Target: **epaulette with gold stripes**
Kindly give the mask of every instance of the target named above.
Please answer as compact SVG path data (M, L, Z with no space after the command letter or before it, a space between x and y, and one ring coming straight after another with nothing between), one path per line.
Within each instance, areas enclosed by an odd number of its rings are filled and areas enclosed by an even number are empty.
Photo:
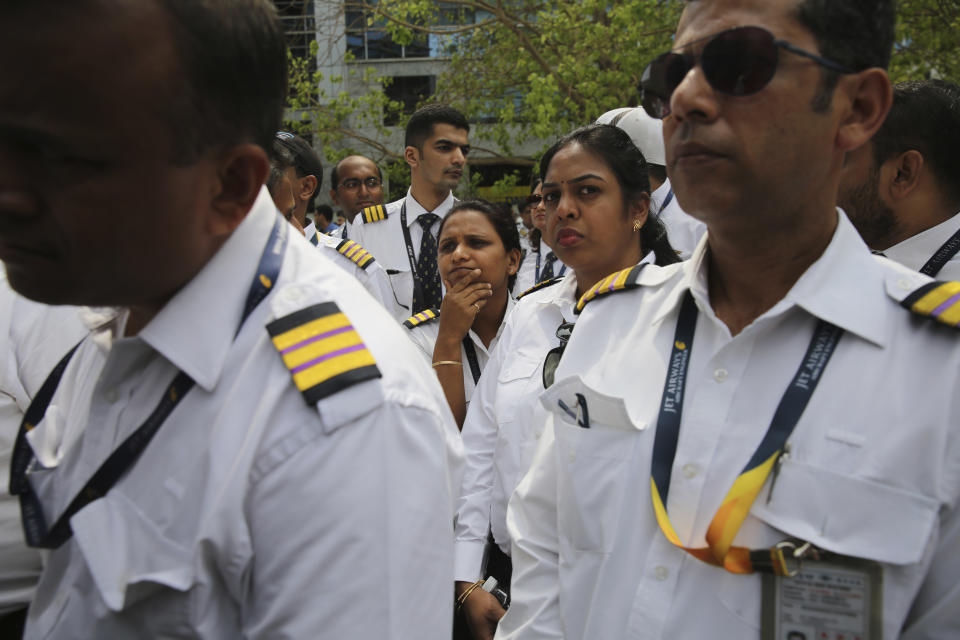
M362 209L361 215L365 224L368 224L381 221L387 219L388 215L384 206L382 205L374 205Z
M295 385L301 392L308 405L312 406L322 399L363 381L382 377L373 357L347 317L334 302L326 302L303 309L269 323L266 328L286 367L290 370Z
M556 277L551 279L538 283L517 295L515 299L518 300L527 295L531 293L539 290L553 285L563 280L563 277Z
M348 239L342 241L337 245L336 250L364 270L375 261L373 256L354 241Z
M412 316L402 323L403 325L409 329L413 329L415 327L432 321L438 318L440 313L438 309L431 308L420 312Z
M576 307L576 313L580 313L586 305L588 303L597 297L620 291L631 289L638 287L637 280L641 271L645 265L641 264L611 274L595 284L582 295L579 300Z
M960 327L960 282L950 281L933 281L922 286L903 299L900 304L914 313L934 319L942 323L955 328Z

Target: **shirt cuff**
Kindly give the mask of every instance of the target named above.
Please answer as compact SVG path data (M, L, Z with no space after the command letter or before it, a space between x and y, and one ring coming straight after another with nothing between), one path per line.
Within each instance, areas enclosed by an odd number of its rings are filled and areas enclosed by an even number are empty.
M478 541L455 541L454 550L454 557L455 581L474 582L483 577L485 559L486 543Z

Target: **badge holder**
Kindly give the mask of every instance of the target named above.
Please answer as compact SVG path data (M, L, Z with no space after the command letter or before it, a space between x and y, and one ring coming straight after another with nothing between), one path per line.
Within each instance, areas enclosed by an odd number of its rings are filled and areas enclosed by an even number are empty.
M808 543L787 539L769 550L769 560L756 559L755 567L762 572L762 594L761 637L765 640L882 640L882 568L877 562L837 555L820 550ZM766 571L758 565L769 564ZM762 551L750 554L767 554Z

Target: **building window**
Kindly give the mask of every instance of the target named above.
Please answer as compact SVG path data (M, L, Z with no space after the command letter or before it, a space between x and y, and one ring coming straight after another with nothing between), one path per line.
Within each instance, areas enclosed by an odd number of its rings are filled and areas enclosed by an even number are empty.
M316 67L315 56L311 53L310 44L316 40L316 24L313 0L274 0L289 50L294 57L310 60L310 72L314 71Z
M418 104L435 93L436 87L436 76L394 76L384 90L386 95L390 100L398 102L402 105L400 112L394 112L386 113L384 117L384 124L388 126L404 125L408 117L414 112Z
M412 42L402 45L394 42L385 28L387 22L382 19L374 19L370 25L370 18L374 15L368 10L364 10L363 4L376 4L376 0L366 0L366 2L345 2L345 11L347 45L348 49L356 60L418 58L430 58L449 55L449 50L453 43L452 38L442 34L414 33ZM438 2L438 24L433 29L441 29L445 26L455 27L462 20L475 21L473 10L458 9Z

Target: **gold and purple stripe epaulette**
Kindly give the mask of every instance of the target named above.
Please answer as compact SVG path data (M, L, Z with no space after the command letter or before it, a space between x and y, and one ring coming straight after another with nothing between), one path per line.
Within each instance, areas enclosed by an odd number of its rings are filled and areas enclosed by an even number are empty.
M527 289L518 295L517 295L515 299L518 300L527 295L534 292L544 288L548 287L557 283L563 280L563 277L557 277L541 282Z
M336 303L327 302L314 305L273 321L266 327L274 346L281 355L285 366L290 370L295 385L302 394L308 405L313 406L322 399L363 381L380 378L381 374L373 357L345 314L341 312Z
M937 320L942 323L955 328L960 327L960 282L950 281L934 281L920 287L905 298L900 304L914 313Z
M403 325L409 329L413 329L415 327L429 322L439 317L439 310L431 308L420 312L412 316L402 323Z
M576 313L580 313L586 305L588 303L597 297L620 291L631 289L638 287L637 280L641 271L645 265L641 264L611 274L595 284L582 295L579 300L576 307Z
M357 243L351 240L343 240L336 247L337 251L365 270L371 264L375 261L374 257Z
M388 216L385 207L382 205L375 205L364 208L361 213L364 223L368 224L381 221L387 219Z

